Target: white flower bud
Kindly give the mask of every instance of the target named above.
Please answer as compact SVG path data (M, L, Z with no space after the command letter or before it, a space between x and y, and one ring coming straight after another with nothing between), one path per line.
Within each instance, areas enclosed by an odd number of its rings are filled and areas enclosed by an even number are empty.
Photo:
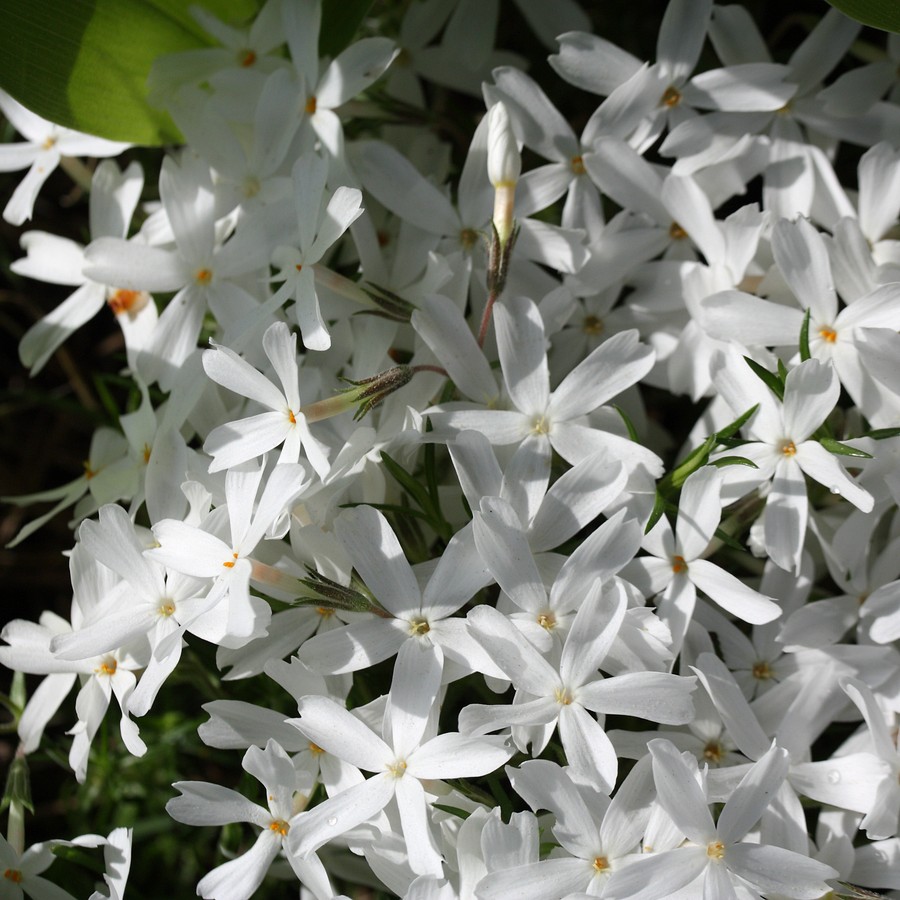
M488 177L495 188L516 184L521 172L521 159L515 136L510 123L508 111L503 102L497 102L491 108L488 114L488 140L487 157Z

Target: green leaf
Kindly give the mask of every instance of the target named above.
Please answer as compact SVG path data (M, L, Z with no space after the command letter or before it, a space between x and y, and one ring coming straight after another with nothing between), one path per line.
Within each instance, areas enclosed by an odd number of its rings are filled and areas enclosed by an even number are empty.
M827 0L831 5L846 15L864 24L886 31L900 33L900 5L894 0Z
M457 807L436 803L432 803L433 808L439 809L457 817L463 820L467 819L471 814L470 812Z
M721 541L723 545L741 553L746 554L746 548L730 534L720 527L715 528L714 536Z
M350 508L355 508L359 506L370 506L382 512L408 516L413 516L428 522L430 519L429 515L422 511L409 506L403 506L398 504L378 503L370 502L366 503L362 502L354 502L350 503L340 504L339 508L343 509Z
M777 373L780 380L783 385L786 381L786 378L788 374L788 371L784 363L781 359L777 359Z
M883 440L895 437L900 436L900 428L895 427L893 428L877 429L870 431L864 436L876 440Z
M381 459L389 473L407 492L425 514L432 514L433 510L430 497L426 489L410 474L386 453L382 452Z
M784 392L784 385L782 380L777 376L752 359L745 356L745 361L751 369L769 388L779 399L783 400Z
M805 361L811 358L809 343L809 329L811 309L807 308L804 316L800 334L799 345L801 361Z
M632 442L639 443L637 431L632 421L622 408L617 405L613 405L613 409L619 414L623 421L627 430L629 437Z
M693 450L683 461L678 464L669 475L664 478L661 486L667 487L680 488L689 476L708 462L709 455L716 443L716 435L710 435L703 444Z
M34 808L31 797L30 777L28 764L24 755L17 755L9 767L5 788L0 806L0 810L8 809L12 804L23 807L34 815Z
M871 459L874 457L865 451L855 448L831 438L824 437L819 440L822 447L834 454L850 457L867 459Z
M60 125L113 140L153 146L181 139L169 116L147 103L147 77L154 59L162 55L214 44L188 13L189 0L8 0L3 5L3 26L0 30L0 86L33 112ZM253 15L258 7L256 0L203 0L204 8L228 21L242 21Z
M657 490L655 497L654 505L644 531L645 534L649 533L664 513L666 505L665 497Z
M375 0L323 0L321 26L319 42L319 52L321 56L335 56L351 42L372 5Z
M733 438L733 437L753 415L757 411L759 404L755 404L742 414L726 427L716 432L715 436L717 444L725 444Z
M747 458L739 456L727 456L714 460L709 463L717 468L735 465L741 465L754 468L758 468L757 464Z

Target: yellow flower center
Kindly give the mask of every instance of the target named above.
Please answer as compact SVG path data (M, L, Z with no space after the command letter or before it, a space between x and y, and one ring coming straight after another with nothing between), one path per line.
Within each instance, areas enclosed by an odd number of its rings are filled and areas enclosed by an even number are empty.
M570 705L574 700L572 693L566 688L561 687L555 690L555 698L558 703L563 706Z
M797 451L794 442L790 440L787 440L782 443L781 447L781 451L784 456L789 457L793 457Z
M676 106L681 102L682 96L681 92L673 85L670 85L664 92L660 101L660 105L672 108Z
M430 626L427 620L422 618L411 619L409 623L409 634L412 636L417 636L427 634L430 630Z
M463 228L459 235L462 248L469 251L476 243L478 239L478 234L473 228Z
M767 661L757 661L753 666L751 672L753 678L761 681L770 679L773 677L773 673L769 664Z
M211 283L213 276L212 270L208 268L201 268L195 274L195 279L198 284L207 285Z
M540 613L537 617L537 623L546 630L549 631L556 627L557 622L554 612L550 612Z
M98 667L94 669L94 672L99 675L114 676L117 670L117 662L114 658L110 658L103 661Z
M233 552L233 560L224 561L223 566L227 568L233 568L237 559L239 555L237 552Z
M165 599L160 605L157 610L159 615L163 617L169 617L173 615L176 609L175 603L169 599Z
M23 881L23 873L19 870L8 868L3 872L3 877L12 882L17 884Z
M819 336L825 341L829 343L835 343L837 339L838 335L835 329L827 326L824 326L819 329Z
M310 752L314 755L320 755L325 752L322 748L313 742L309 742L309 748Z
M593 861L593 867L595 871L599 872L603 872L609 868L609 862L607 857L603 856L597 856Z
M247 49L239 55L239 64L245 68L252 66L256 62L257 56L255 52L251 49Z
M688 570L688 565L683 557L679 555L675 555L672 560L672 570L674 574L679 574Z
M673 221L670 226L669 231L669 235L672 240L682 240L687 237L687 233L683 227L677 222Z
M604 332L605 326L602 319L593 315L587 315L583 321L582 327L585 334L592 336L599 336Z
M317 108L317 98L314 96L310 96L307 100L305 106L305 111L308 115L312 115L316 112Z
M532 425L532 433L539 435L546 435L550 433L551 425L549 421L543 416L540 416L535 418Z
M722 859L725 855L725 845L720 841L713 841L708 844L707 851L708 857L712 859Z
M407 764L405 760L399 760L388 767L388 771L392 773L396 779L403 777L407 768Z
M574 174L579 175L585 174L585 168L582 155L576 155L571 158L571 167Z
M723 754L723 749L721 744L716 740L710 740L705 746L703 750L703 756L705 760L711 763L717 763L721 762Z

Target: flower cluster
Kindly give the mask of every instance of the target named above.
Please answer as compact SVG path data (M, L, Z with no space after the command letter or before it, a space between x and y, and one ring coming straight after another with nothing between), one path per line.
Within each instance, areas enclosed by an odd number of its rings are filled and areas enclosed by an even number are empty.
M359 39L331 59L319 58L320 0L267 1L246 33L197 13L224 47L158 61L152 85L187 141L161 161L157 201L141 205L142 167L103 160L92 173L89 244L26 230L14 272L75 290L22 338L20 359L34 374L84 322L108 307L120 326L141 406L95 434L82 477L59 489L11 501L57 500L14 538L19 543L61 510L74 506L71 615L8 622L0 663L43 679L16 718L22 754L34 754L76 684L69 765L82 783L113 696L123 749L143 756L140 719L161 712L166 682L197 644L213 644L223 681L272 680L285 696L277 709L232 698L208 703L200 740L244 755L230 782L176 781L165 808L176 822L213 828L245 822L241 850L200 878L200 897L247 900L275 870L325 900L363 880L409 900L821 898L843 883L899 891L900 539L900 125L896 58L855 68L845 58L861 26L828 11L785 63L774 63L746 9L705 0L670 0L652 61L639 60L595 34L576 0L516 5L552 53L551 68L589 110L581 135L483 25L496 4L428 0L408 6L396 36ZM3 96L2 109L25 138L14 164L33 165L3 215L20 224L59 154L114 156L126 148L56 129ZM434 84L482 106L457 167L440 138L420 126ZM49 848L2 845L9 896L40 896ZM845 187L833 168L839 150L858 153L858 184ZM667 409L696 410L696 420L670 429ZM130 856L125 831L95 840ZM128 865L105 878L120 898ZM699 71L703 50L720 65Z

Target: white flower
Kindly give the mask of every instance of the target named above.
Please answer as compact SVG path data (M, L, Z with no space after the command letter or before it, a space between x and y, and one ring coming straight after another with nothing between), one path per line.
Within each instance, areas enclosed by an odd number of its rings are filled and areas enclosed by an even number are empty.
M780 567L798 572L806 534L809 507L804 474L847 499L866 513L873 508L874 498L850 478L837 458L811 437L836 405L841 389L832 364L809 359L790 371L785 379L784 400L781 404L734 352L718 352L714 362L714 381L735 414L739 415L759 403L759 408L745 428L757 442L738 445L726 453L748 458L758 466L749 478L734 471L739 468L746 472L746 467L731 466L726 471L726 482L757 483L772 480L765 507L765 545L767 553Z
M433 707L440 686L441 668L439 658L417 642L406 642L398 655L384 725L384 740L346 710L328 698L311 696L300 700L300 720L291 720L308 738L324 749L375 776L328 799L298 819L299 826L288 840L291 851L302 858L378 813L395 799L411 865L418 874L442 875L442 856L429 823L429 803L423 781L452 778L467 778L490 773L512 755L503 738L471 737L448 732L432 737L427 736Z
M653 769L659 802L689 841L678 849L635 857L634 863L615 872L607 884L605 894L611 900L652 900L669 896L687 885L696 885L705 900L735 895L735 887L747 881L759 891L802 900L816 900L829 890L826 880L839 875L831 867L779 847L742 841L755 824L786 775L788 763L786 751L774 746L753 766L734 791L714 824L702 790L674 745L666 741L652 741L649 745L653 758Z
M278 463L299 463L302 450L320 477L328 473L329 465L324 450L311 434L302 411L299 384L300 372L297 359L296 338L284 323L276 322L267 329L263 337L263 348L282 387L281 392L256 369L227 347L218 344L203 353L203 367L208 376L217 383L268 408L270 411L221 425L211 431L204 444L204 450L212 455L211 472L221 471L259 457L279 445L283 444Z
M6 145L0 153L0 171L15 171L30 166L28 173L13 193L3 213L3 218L14 225L20 225L31 217L34 203L40 188L57 167L63 156L81 156L104 157L117 156L131 145L124 143L110 141L60 126L43 119L23 106L3 91L0 91L0 109L17 131L27 139L27 143Z
M679 651L694 611L697 587L721 607L742 620L755 624L772 621L781 614L780 607L770 598L762 596L726 570L703 558L718 526L721 515L720 495L723 479L722 472L707 465L696 471L686 480L681 495L675 533L664 516L644 539L644 547L654 556L638 558L623 571L623 576L641 588L647 596L663 593L658 602L660 618L669 625L673 636L675 653Z
M204 782L176 782L173 786L182 794L167 803L166 808L174 820L191 825L222 825L234 822L248 822L261 828L254 845L243 854L217 867L203 877L197 887L198 896L220 900L247 900L261 884L270 866L284 847L297 822L297 801L304 806L306 798L297 795L300 790L309 791L311 785L300 783L291 760L278 743L270 739L263 750L253 745L245 754L241 765L265 787L267 808L254 804L233 790ZM296 875L319 900L330 900L335 894L323 865L314 853L300 860L289 853L288 859Z

